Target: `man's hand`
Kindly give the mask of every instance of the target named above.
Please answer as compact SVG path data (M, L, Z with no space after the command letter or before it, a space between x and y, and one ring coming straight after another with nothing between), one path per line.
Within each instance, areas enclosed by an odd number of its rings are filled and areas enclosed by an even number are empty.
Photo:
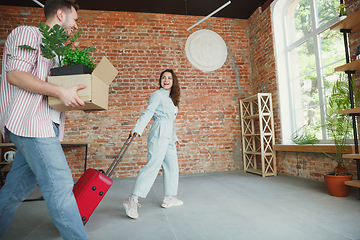
M67 88L62 88L58 97L62 103L66 106L75 107L80 107L85 105L85 103L78 97L77 92L79 90L83 89L87 87L86 85L77 85L79 86L75 86Z

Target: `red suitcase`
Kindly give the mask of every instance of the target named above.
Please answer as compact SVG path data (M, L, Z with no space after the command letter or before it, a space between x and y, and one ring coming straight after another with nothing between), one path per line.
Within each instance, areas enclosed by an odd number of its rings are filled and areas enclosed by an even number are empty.
M130 145L133 139L136 135L136 133L131 137L129 136L124 145L109 168L105 174L102 170L91 169L86 170L79 180L75 183L73 190L78 206L81 217L84 225L85 225L88 220L93 212L96 208L111 186L113 182L110 178L113 172L123 157L127 149Z

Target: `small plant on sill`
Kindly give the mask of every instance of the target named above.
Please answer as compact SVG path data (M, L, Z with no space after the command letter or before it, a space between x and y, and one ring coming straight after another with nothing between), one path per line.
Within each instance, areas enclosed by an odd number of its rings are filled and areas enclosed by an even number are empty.
M304 125L295 132L292 134L291 139L295 144L300 145L311 144L315 144L319 143L319 139L317 138L315 133L311 130L309 129L309 125Z
M93 70L96 66L93 61L93 58L90 58L89 53L95 50L97 48L91 47L84 48L80 51L78 47L73 50L71 47L72 45L77 39L83 30L79 30L71 39L69 44L65 45L65 43L68 39L64 29L57 24L52 28L44 23L39 23L39 31L43 34L42 43L44 43L40 45L41 53L43 57L54 60L56 56L60 67L70 65L81 63ZM38 50L26 45L21 45L20 48L32 50Z
M346 16L347 12L344 4L340 4L338 8L339 10L339 15L340 17L345 16Z

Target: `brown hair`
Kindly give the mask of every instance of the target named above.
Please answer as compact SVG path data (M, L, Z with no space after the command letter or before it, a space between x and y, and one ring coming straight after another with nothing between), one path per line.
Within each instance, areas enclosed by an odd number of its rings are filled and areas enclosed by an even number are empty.
M77 11L79 10L79 6L76 0L47 0L44 7L44 12L46 20L50 17L50 18L55 15L56 15L57 10L61 9L61 10L65 11L66 10L71 10L71 7L75 7L73 8Z
M173 70L169 69L167 69L161 73L159 81L160 89L161 87L161 79L164 73L166 72L170 72L172 74L173 84L170 93L170 95L175 106L179 107L180 99L180 89L178 80L176 75Z

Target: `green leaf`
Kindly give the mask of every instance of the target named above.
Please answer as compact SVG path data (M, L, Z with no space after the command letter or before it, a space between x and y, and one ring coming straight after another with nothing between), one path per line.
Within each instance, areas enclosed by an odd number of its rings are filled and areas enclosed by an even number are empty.
M40 48L42 52L42 56L44 56L46 58L51 59L55 57L56 55L51 51L46 48L42 45L40 45Z
M83 29L80 30L75 34L74 35L71 39L71 41L70 39L71 43L75 42L79 36L83 31Z
M29 50L37 50L37 49L30 47L32 46L25 45L21 45L17 47Z
M93 47L88 47L84 48L81 52L82 52L86 54L94 51L95 50L97 49Z
M93 63L93 58L90 58L89 53L97 49L93 47L87 47L80 51L78 47L73 50L71 47L72 45L83 31L84 30L80 30L71 38L70 43L65 45L68 39L67 35L64 29L60 25L56 24L52 28L44 23L39 23L39 30L43 36L42 40L42 44L40 46L41 53L43 57L50 59L57 57L61 66L66 65L71 65L75 64L82 63L91 69L95 68L96 64ZM21 45L20 48L32 50L37 50L27 45Z

